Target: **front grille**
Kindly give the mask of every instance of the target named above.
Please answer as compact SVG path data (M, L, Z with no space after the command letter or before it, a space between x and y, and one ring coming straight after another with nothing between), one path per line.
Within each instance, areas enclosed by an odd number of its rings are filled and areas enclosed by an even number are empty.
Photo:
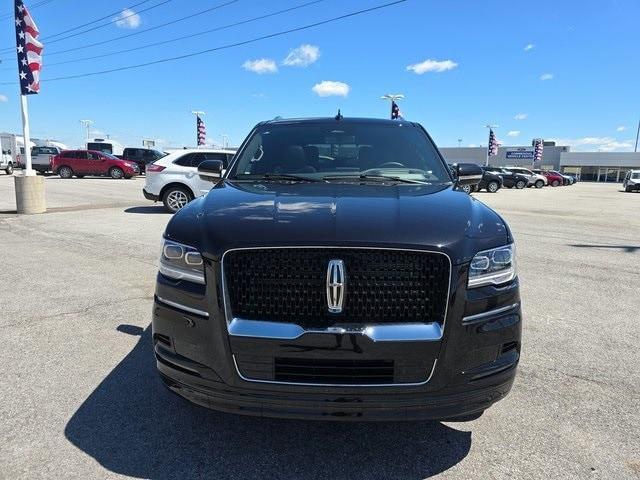
M297 383L366 385L381 384L390 384L394 382L394 362L390 360L337 360L280 358L276 357L274 364L274 377L276 381Z
M332 248L274 248L230 251L224 257L224 273L229 303L232 316L247 319L295 323L305 328L323 328L332 325L350 323L362 324L443 321L446 307L449 277L449 263L446 256L436 253L396 250ZM341 313L329 313L326 295L327 269L329 260L343 259L346 273L346 283L343 309Z

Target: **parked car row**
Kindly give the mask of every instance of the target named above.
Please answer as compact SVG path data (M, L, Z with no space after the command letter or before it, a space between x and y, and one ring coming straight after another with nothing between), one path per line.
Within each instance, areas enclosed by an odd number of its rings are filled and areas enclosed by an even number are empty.
M483 175L482 178L477 186L472 186L466 185L460 188L468 193L485 190L491 193L496 193L501 187L521 189L534 187L538 189L548 186L572 185L576 181L575 177L550 170L535 169L531 170L523 167L514 167L482 166ZM455 171L455 164L449 166Z

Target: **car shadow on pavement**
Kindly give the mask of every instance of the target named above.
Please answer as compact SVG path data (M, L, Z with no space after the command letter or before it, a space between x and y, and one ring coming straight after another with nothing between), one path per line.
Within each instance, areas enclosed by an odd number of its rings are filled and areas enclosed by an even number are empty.
M156 372L151 339L151 325L144 330L136 326L122 325L117 329L124 334L141 335L137 345L85 400L66 425L65 435L70 442L109 470L119 474L152 479L167 478L332 478L364 479L375 478L421 479L447 470L467 456L471 443L471 432L455 429L438 422L364 423L309 422L249 417L216 412L192 404L167 390L162 384Z
M569 246L579 248L604 249L623 250L628 253L635 253L640 252L640 245L609 245L587 244L569 244Z
M171 215L171 213L166 210L163 205L149 205L147 206L141 206L131 207L124 210L125 213L142 214L162 214Z

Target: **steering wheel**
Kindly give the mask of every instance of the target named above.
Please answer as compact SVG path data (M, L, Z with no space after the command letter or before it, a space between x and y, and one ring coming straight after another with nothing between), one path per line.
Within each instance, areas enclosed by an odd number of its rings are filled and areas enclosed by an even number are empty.
M405 168L405 167L402 163L396 162L387 162L377 166L376 168L380 168L393 167Z

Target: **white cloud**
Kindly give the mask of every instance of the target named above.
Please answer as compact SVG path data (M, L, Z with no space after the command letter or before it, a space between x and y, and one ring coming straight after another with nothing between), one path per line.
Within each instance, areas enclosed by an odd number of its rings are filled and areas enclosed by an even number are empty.
M312 87L312 91L318 95L322 97L333 96L342 96L346 97L350 90L350 86L346 83L335 81L326 81L326 80L316 84Z
M274 60L266 58L251 60L246 60L242 66L246 70L254 72L258 74L272 73L276 73L278 71L277 66Z
M470 148L474 148L477 147L477 144L471 143L472 144L468 144L469 149Z
M524 47L524 51L528 51L532 50L535 46L534 44L530 43L528 44Z
M515 137L519 136L521 132L517 130L507 131L507 136L511 137Z
M428 59L425 61L407 66L406 69L408 71L412 71L417 74L421 75L428 72L442 72L456 68L459 65L451 60L446 60L440 61Z
M320 55L320 49L316 46L308 44L303 44L296 48L291 50L287 56L282 62L283 65L305 67L312 64L317 61Z
M622 132L626 130L628 128L625 126L618 126L616 129L617 132Z
M553 79L554 77L555 76L551 73L545 73L540 76L540 80L544 81Z
M519 113L514 116L515 121L516 120L523 120L527 119L529 114L527 113Z
M631 140L620 141L612 137L594 137L589 136L585 137L570 139L572 138L552 138L551 141L555 141L558 146L568 146L577 151L600 151L604 152L619 151L630 151L633 145Z
M134 11L130 9L123 9L121 13L117 16L115 18L117 26L123 28L134 29L140 26L141 22L141 16Z
M8 101L8 97L4 95L0 94L0 102L6 102Z

